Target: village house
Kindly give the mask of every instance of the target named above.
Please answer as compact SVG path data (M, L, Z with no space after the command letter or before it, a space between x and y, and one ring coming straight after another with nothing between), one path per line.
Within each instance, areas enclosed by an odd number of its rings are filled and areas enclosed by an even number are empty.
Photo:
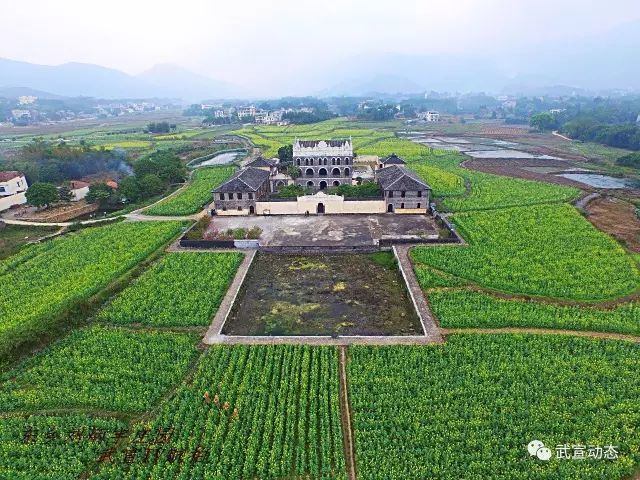
M375 214L393 213L398 214L427 214L432 189L416 174L405 167L405 162L394 153L378 161L373 180L380 185L383 194L378 197L364 198L346 198L341 195L324 193L328 186L353 185L353 161L351 140L295 140L293 154L294 165L301 170L301 176L295 179L278 170L279 160L259 157L252 161L213 191L212 215L252 215L325 214L354 214L358 213ZM294 198L279 198L275 195L281 188L294 183L311 189L312 193Z
M17 194L26 191L28 187L26 177L21 173L17 171L2 171L0 174L0 196L8 196Z

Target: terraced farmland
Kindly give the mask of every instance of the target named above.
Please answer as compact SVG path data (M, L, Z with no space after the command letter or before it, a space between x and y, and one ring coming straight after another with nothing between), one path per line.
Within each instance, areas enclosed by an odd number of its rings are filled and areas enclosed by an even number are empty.
M366 480L497 478L528 480L620 479L632 473L640 458L640 414L636 400L640 394L638 344L548 336L496 335L457 335L449 337L446 345L415 347L350 347L350 392L356 443L358 478ZM556 444L584 445L585 457L588 446L616 446L619 453L618 460L592 459L578 460L553 458L545 463L527 454L527 444L536 438L555 451Z
M144 422L135 426L126 446L92 478L99 479L194 478L259 479L284 478L345 479L346 475L339 410L337 357L334 348L291 346L235 346L231 347L212 347L202 359L192 380L181 388L174 398L163 403L157 416L151 423Z
M242 259L242 253L170 253L157 263L132 285L124 291L97 316L102 321L121 324L136 323L155 326L205 326L209 324L227 289Z

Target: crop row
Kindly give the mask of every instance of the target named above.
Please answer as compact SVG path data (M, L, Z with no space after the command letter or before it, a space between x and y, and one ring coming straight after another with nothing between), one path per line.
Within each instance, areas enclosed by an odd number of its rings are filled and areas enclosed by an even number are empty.
M0 316L3 320L0 329L0 357L6 355L23 342L31 340L44 332L53 325L58 315L105 288L110 282L126 272L167 242L181 230L183 224L178 222L150 222L144 223L121 223L109 226L91 228L53 240L45 247L36 247L19 254L22 261L12 265L8 272L0 276L3 285L0 291ZM10 265L14 260L9 257L2 265Z
M334 348L295 346L212 347L203 357L192 380L182 386L176 395L161 406L158 416L150 423L138 423L128 441L110 463L105 464L95 478L122 479L172 478L187 479L220 478L225 480L256 478L264 479L277 478L346 478L339 407L337 358Z
M552 328L576 330L601 331L640 335L640 304L636 302L625 303L614 308L604 309L538 303L534 301L528 301L497 298L485 293L463 290L441 290L435 289L429 291L428 296L433 310L443 327L454 328L476 327L485 328L518 327Z
M126 433L126 422L111 418L98 418L85 415L51 416L34 415L26 416L0 417L0 478L15 480L76 480L94 462L98 460L115 442L118 436Z
M171 216L190 215L199 212L208 203L212 201L212 190L233 174L235 167L229 166L200 168L195 171L188 186L183 190L161 202L144 210L144 214L159 216Z
M138 323L154 326L185 326L208 325L212 316L217 309L242 259L242 253L169 253L136 281L115 298L113 302L100 312L98 318L104 321L123 324Z
M581 216L574 207L566 204L556 205L543 205L487 211L466 212L453 215L452 220L468 242L468 246L419 247L411 250L414 262L427 264L445 272L477 283L482 286L508 292L589 301L595 301L626 295L637 289L640 282L640 272L633 258L611 238L600 232Z
M76 330L62 340L23 362L0 377L0 411L30 411L78 408L101 409L110 411L133 412L142 411L154 405L165 392L183 378L197 353L194 337L188 335L165 332L129 331L117 328L96 327Z
M516 480L561 480L586 479L617 480L631 474L640 459L640 411L637 407L640 386L638 346L632 343L537 335L453 335L444 345L411 347L372 347L358 346L350 348L349 375L358 476L361 480L463 479L502 478ZM564 444L589 446L614 446L619 455L617 460L596 459L566 460L555 458L555 447ZM553 458L546 463L528 455L527 446L533 439L541 441L554 452Z

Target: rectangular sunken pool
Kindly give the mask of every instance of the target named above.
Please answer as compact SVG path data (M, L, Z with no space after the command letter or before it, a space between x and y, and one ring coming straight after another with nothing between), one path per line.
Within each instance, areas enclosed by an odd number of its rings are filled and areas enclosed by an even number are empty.
M300 256L259 253L256 257L222 331L226 335L393 335L423 335L423 331L393 254L388 251L369 254L347 254Z

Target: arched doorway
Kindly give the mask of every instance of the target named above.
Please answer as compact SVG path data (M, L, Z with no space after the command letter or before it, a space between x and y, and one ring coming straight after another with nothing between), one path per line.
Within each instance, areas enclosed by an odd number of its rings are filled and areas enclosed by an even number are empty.
M250 206L249 209L249 214L251 215L255 214L255 210L254 206Z
M308 181L307 183L307 187L314 187L314 185L313 181Z
M318 173L320 175L318 176L326 177L327 175L327 170L325 168L321 168Z
M332 171L332 176L340 176L340 170L338 168L334 168Z
M350 175L350 169L345 167L344 172L345 177L349 177Z
M394 210L393 205L394 204L388 204L387 211L389 213L393 213Z
M310 168L306 170L306 175L309 176L313 176L314 172L313 169Z
M333 181L333 186L336 187L340 186L340 182L336 180Z
M318 203L317 208L317 214L324 214L325 212L325 207L323 203Z
M327 182L323 180L323 181L320 182L319 186L320 190L323 190L327 188Z

